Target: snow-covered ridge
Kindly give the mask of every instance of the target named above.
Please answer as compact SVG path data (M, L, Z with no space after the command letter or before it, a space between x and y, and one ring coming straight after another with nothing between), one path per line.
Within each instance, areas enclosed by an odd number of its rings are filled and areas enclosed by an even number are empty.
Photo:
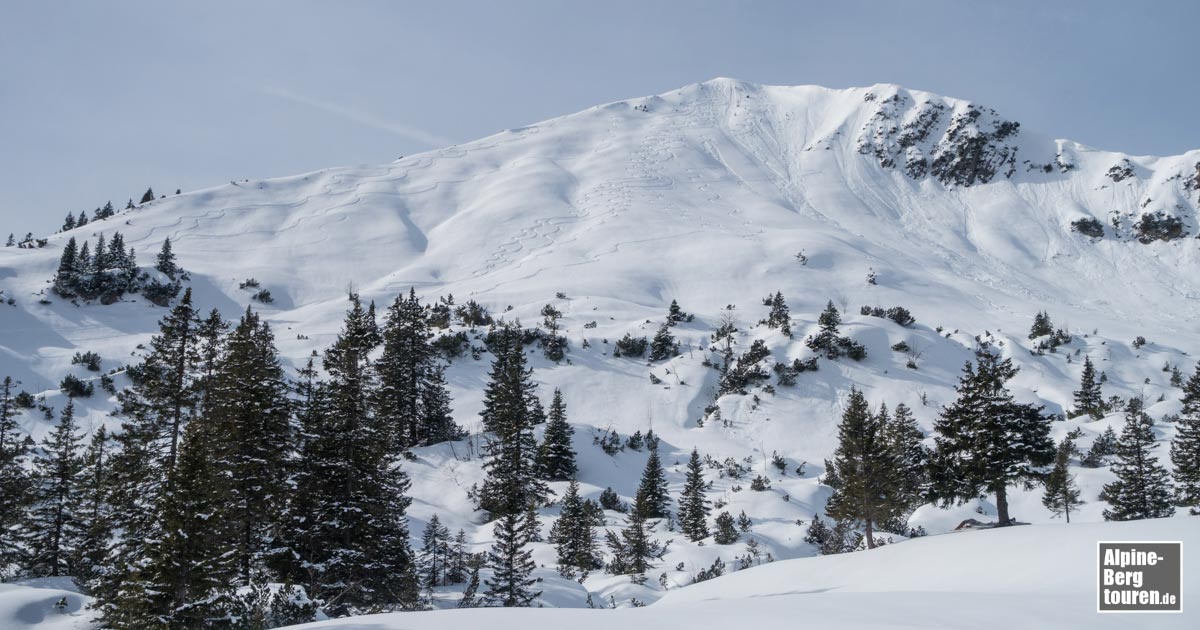
M872 403L908 404L927 430L978 340L989 341L1022 368L1012 387L1021 401L1036 401L1055 414L1069 409L1085 353L1106 373L1105 396L1144 396L1155 419L1179 412L1178 395L1163 364L1191 373L1200 350L1199 151L1163 158L1124 155L1039 135L982 106L890 85L838 90L815 87L774 87L720 78L656 96L626 100L383 165L334 168L279 179L240 181L157 200L55 236L41 249L0 248L0 289L14 304L0 304L0 370L59 409L66 401L56 388L66 373L93 380L98 376L69 361L75 352L98 351L105 371L134 362L164 311L135 296L112 305L72 303L50 294L48 286L67 238L90 240L119 231L145 266L169 236L201 309L218 308L230 319L251 305L271 323L285 359L294 366L329 344L340 324L349 287L382 305L413 286L426 303L452 293L460 304L472 298L506 319L534 325L544 304L554 304L570 347L563 363L532 360L543 399L561 386L576 430L585 495L595 497L607 485L628 499L646 458L643 452L604 455L589 438L608 429L627 435L652 428L661 439L673 492L683 475L678 463L693 448L773 476L770 492L734 491L745 482L721 478L713 492L756 521L754 537L778 559L812 554L796 521L820 512L829 491L816 480L835 443L835 425L849 387L862 388ZM844 332L869 350L865 362L825 361L790 388L716 400L728 425L695 423L714 402L716 372L703 364L712 332L726 315L739 327L739 351L762 339L781 364L813 356L802 342L830 299L845 315ZM479 527L465 491L481 477L477 462L448 447L431 447L406 466L413 479L413 533L436 512L453 529L466 528L480 551L490 542L490 528ZM697 318L676 328L683 355L655 364L612 356L612 343L626 334L652 336L673 298ZM448 372L457 422L476 431L487 357L455 359ZM624 601L658 596L621 578L599 576L585 587L546 572L549 606L581 606L589 590ZM662 564L680 584L718 558L729 561L743 549L675 547ZM1034 314L1043 309L1075 339L1056 354L1034 355L1026 333ZM1180 219L1185 237L1141 243L1135 226L1144 215L1161 213ZM778 290L791 308L793 340L756 323L767 315L760 300ZM914 522L938 533L990 506L983 502L956 510L921 509ZM1088 503L1074 520L1099 520L1098 488L1112 477L1106 469L1078 470ZM77 400L84 427L115 426L110 396ZM1078 426L1082 448L1120 416L1055 423L1056 440ZM1050 520L1035 491L1013 497L1015 515L1025 522ZM918 321L912 328L858 313L861 306L909 308ZM271 292L275 302L262 305L240 286L251 277ZM39 437L49 426L35 410L21 416L22 428ZM893 347L900 341L920 351L915 371ZM775 452L788 462L788 475L775 476L765 464ZM1100 223L1099 237L1082 234L1071 226L1082 218ZM1173 427L1158 426L1162 459ZM552 567L553 552L542 545L537 562ZM1151 342L1137 349L1129 344L1139 334Z

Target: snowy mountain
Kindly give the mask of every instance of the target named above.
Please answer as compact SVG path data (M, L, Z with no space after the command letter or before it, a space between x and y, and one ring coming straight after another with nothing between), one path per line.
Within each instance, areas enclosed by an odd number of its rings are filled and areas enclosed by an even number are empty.
M482 303L493 316L537 326L547 303L558 310L569 349L560 363L530 354L542 400L561 387L575 432L584 494L593 498L609 485L628 501L645 462L645 452L629 449L610 456L592 442L607 432L658 434L673 494L691 449L740 464L746 477L717 476L710 497L753 520L752 536L775 560L815 555L797 522L821 512L830 490L818 480L836 444L836 427L852 385L874 405L906 403L927 433L978 343L989 343L1021 368L1012 385L1017 399L1066 415L1086 355L1105 373L1104 396L1144 397L1156 424L1157 454L1164 463L1180 404L1171 368L1191 375L1200 349L1200 150L1169 157L1130 156L1040 135L983 106L891 85L849 89L766 86L718 78L657 96L622 101L379 166L335 168L275 180L244 180L153 200L48 238L44 247L0 249L0 369L56 409L66 404L58 384L67 373L95 382L99 376L70 361L75 352L98 352L104 371L134 363L166 310L133 293L112 304L62 299L49 289L65 244L120 233L145 267L168 237L201 311L216 308L233 320L250 305L270 323L290 368L329 345L340 327L351 288L382 307L412 287L426 304L445 296ZM843 312L843 332L868 350L864 361L820 359L818 371L798 373L796 383L717 397L711 334L726 320L736 324L739 353L761 339L771 353L764 366L815 356L804 342L830 300ZM420 448L405 469L413 480L412 535L434 514L484 550L492 538L466 493L483 475L469 443ZM595 574L583 584L557 577L550 546L535 549L547 607L582 607L591 592L597 601L654 601L665 593L654 580L640 587L623 576ZM656 608L684 600L697 571L745 554L744 544L697 546L679 539L660 562L669 593ZM457 422L477 434L489 354L452 359L447 372ZM673 299L695 318L671 329L682 345L678 357L656 362L613 355L618 338L653 336ZM955 508L920 507L909 524L944 534L969 516L987 521L995 506L983 501ZM1072 521L1101 521L1100 486L1114 478L1107 467L1075 469L1086 503ZM95 396L75 400L84 428L120 426L110 413L116 400L97 386ZM1027 331L1040 310L1073 338L1055 351L1039 353ZM1078 428L1082 450L1109 425L1120 431L1121 414L1094 421L1078 418L1053 423L1055 440ZM780 291L791 309L792 338L764 325L764 298ZM1013 511L1022 522L1050 522L1038 489L1013 493ZM21 415L21 428L40 439L53 425L35 409ZM859 309L899 306L913 313L908 327ZM243 285L252 277L274 300L263 304ZM772 481L763 493L744 488L759 473ZM768 464L774 454L787 461L784 473ZM541 520L552 523L558 509L546 508Z

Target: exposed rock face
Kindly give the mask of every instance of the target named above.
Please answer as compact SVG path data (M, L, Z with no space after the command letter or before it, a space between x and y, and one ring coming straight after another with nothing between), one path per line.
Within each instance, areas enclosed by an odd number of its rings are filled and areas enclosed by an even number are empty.
M916 103L908 96L896 94L879 102L873 116L860 133L858 147L859 153L873 155L884 168L902 168L906 175L915 179L932 177L945 185L969 186L990 181L999 175L1009 178L1015 173L1017 152L1015 140L1021 124L1000 118L994 110L970 104L952 109L941 103L927 102ZM868 94L867 101L875 100L872 94Z

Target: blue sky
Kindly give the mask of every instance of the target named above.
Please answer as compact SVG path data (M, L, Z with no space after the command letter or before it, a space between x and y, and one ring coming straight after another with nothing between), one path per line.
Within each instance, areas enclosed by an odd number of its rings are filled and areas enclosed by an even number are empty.
M1200 22L1200 2L1000 2L936 1L872 2L627 1L382 2L49 2L0 0L0 233L51 232L66 213L138 196L149 185L161 193L200 188L239 178L282 176L334 165L382 162L446 144L461 142L613 100L658 93L719 75L772 84L817 84L841 88L885 82L978 101L1031 128L1099 147L1139 154L1172 154L1198 147L1195 25Z

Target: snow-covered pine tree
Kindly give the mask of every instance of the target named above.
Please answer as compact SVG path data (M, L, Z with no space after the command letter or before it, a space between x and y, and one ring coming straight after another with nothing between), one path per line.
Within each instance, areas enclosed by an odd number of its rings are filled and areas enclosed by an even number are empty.
M421 444L428 445L463 439L467 432L453 420L450 395L445 380L445 366L435 363L430 368L421 384L421 432L420 436Z
M647 573L652 567L652 561L661 557L665 547L660 542L651 538L650 531L653 527L643 515L649 513L651 508L643 504L641 498L637 498L629 513L626 527L617 534L608 529L605 534L606 543L614 557L607 567L608 572L616 575L625 574L636 584L644 583Z
M649 448L649 455L635 497L634 508L642 511L638 515L643 519L655 519L668 517L670 513L670 498L665 473L660 460L656 443L650 443Z
M733 516L727 511L723 511L716 517L713 537L716 544L723 545L735 544L741 536L736 526L736 522Z
M1078 486L1075 482L1075 476L1069 472L1069 464L1070 456L1075 446L1069 438L1063 440L1058 446L1053 467L1043 480L1044 492L1042 503L1055 516L1065 516L1066 522L1070 523L1070 514L1073 509L1083 504Z
M703 474L703 464L697 449L694 448L689 459L684 486L680 495L677 517L682 531L687 538L694 542L698 542L708 537L709 533L707 519L710 512L709 502L706 497L707 486Z
M1105 520L1118 521L1166 517L1174 514L1169 473L1151 453L1155 442L1155 436L1152 429L1153 421L1144 410L1142 400L1135 398L1128 400L1124 427L1117 444L1117 461L1111 468L1117 479L1103 487L1100 497L1111 505L1103 513Z
M908 504L900 487L900 479L897 475L898 466L886 435L886 420L882 415L872 414L862 392L852 387L838 430L839 441L832 463L841 484L834 491L825 508L826 513L839 520L861 521L864 525L868 550L874 547L875 526L904 513Z
M1039 311L1035 316L1028 338L1032 340L1042 336L1053 334L1054 330L1052 322L1047 312Z
M1074 414L1079 415L1086 414L1095 420L1102 417L1106 410L1106 404L1102 396L1101 386L1096 377L1095 369L1090 357L1086 356L1081 376L1080 388L1074 392Z
M937 448L933 457L933 491L943 502L971 500L989 492L996 494L997 526L1011 525L1006 488L1015 482L1037 478L1037 469L1054 461L1055 446L1049 435L1049 418L1042 414L1042 407L1015 402L1005 385L1017 372L1010 359L1003 359L985 350L976 351L976 364L966 363L956 389L959 398L943 411L935 424Z
M908 407L902 403L897 405L893 416L886 423L884 429L885 437L896 466L895 470L898 493L897 497L904 504L906 513L925 502L929 482L928 471L930 453L922 442L925 437Z
M422 546L417 556L418 571L422 588L431 590L436 587L443 586L450 583L448 576L450 567L453 560L452 553L452 543L449 530L441 521L438 515L434 514L427 523L422 535Z
M465 530L460 528L453 541L451 547L451 561L447 568L446 578L449 583L454 584L461 583L467 580L471 555L467 547L467 540Z
M118 628L196 628L213 627L228 617L235 606L233 584L237 569L231 541L236 537L228 514L229 480L221 465L222 438L216 426L206 418L200 417L187 424L176 464L168 473L168 489L155 509L156 535L146 543L144 556L132 563L131 571L121 584L112 607L105 618L106 624Z
M171 242L168 236L164 241L156 258L156 262L155 269L174 280L179 271L179 267L176 263L176 258L172 250Z
M552 399L542 445L538 454L538 462L543 478L552 481L562 481L574 478L577 469L575 460L576 454L572 444L574 430L567 421L565 404L560 390L556 388Z
M767 324L769 328L779 329L781 333L788 337L792 336L790 325L790 313L783 296L781 292L777 292L770 300L770 312L767 319Z
M146 192L143 195L139 203L142 204L149 202L154 201L156 197L152 189L153 188L148 188Z
M509 512L500 517L493 528L495 541L488 553L488 566L492 571L492 577L486 580L485 600L489 605L507 607L529 607L542 593L531 589L538 581L531 575L536 567L528 546L528 536L529 528L524 514Z
M78 514L83 525L71 564L77 581L91 590L91 586L104 577L105 572L112 570L106 564L113 534L111 457L112 441L105 427L101 425L92 435L90 443L82 455L77 485L79 494Z
M508 326L498 330L494 361L484 395L484 405L480 414L485 429L493 434L484 445L486 478L479 494L479 507L489 513L491 518L524 512L532 502L540 502L545 494L545 487L538 474L536 439L533 434L534 414L531 409L535 385L530 379L531 371L527 369L519 328Z
M32 483L26 466L28 454L25 438L19 430L16 420L17 410L12 389L14 384L12 378L6 376L0 387L0 579L11 578L20 559L18 536L20 531L18 525L32 496Z
M287 384L269 325L248 308L238 324L225 339L206 390L206 414L222 442L220 450L214 455L230 482L225 510L234 539L230 541L236 562L238 586L249 586L263 574L267 554L273 541L278 535L288 489L288 456L293 447Z
M364 309L356 293L350 295L351 306L339 335L322 359L329 380L321 385L312 409L307 410L293 505L288 510L287 540L298 561L294 580L303 585L310 596L326 600L325 610L336 617L371 610L415 607L420 599L405 513L411 500L407 495L409 482L390 443L394 428L380 421L372 412L371 398L375 382L369 356L380 340L372 309Z
M25 568L25 573L32 577L74 575L73 559L85 524L81 519L78 480L82 437L78 434L75 420L74 402L70 400L61 412L58 425L44 440L34 458L34 501L27 514L23 528L29 556Z
M394 446L398 452L412 447L431 444L435 438L454 439L442 436L447 432L446 422L449 411L449 398L437 366L436 354L429 341L431 334L426 311L411 288L408 296L398 296L389 308L382 331L383 352L375 367L379 380L376 396L377 415L394 431ZM427 426L428 422L435 422L438 426Z
M62 226L60 230L64 232L76 228L76 218L72 212L68 212L65 218Z
M677 355L679 348L679 344L671 333L668 324L662 324L651 341L650 361L659 361L669 359Z
M559 517L552 526L548 539L556 548L559 573L568 578L573 578L580 574L584 575L600 566L596 545L596 539L592 528L593 516L589 513L588 506L579 495L579 483L573 478L561 503Z
M67 298L75 296L77 292L78 270L78 252L76 239L72 236L65 245L61 255L58 269L53 279L53 289L56 294Z
M157 517L160 505L170 489L183 429L195 414L200 395L197 381L199 356L197 330L199 322L188 290L180 301L159 323L159 333L152 338L148 352L141 364L130 370L133 385L118 394L118 414L122 419L121 430L113 436L117 449L111 459L111 492L109 496L114 530L120 532L98 577L91 587L107 620L111 607L118 605L129 608L130 591L126 588L118 603L118 589L148 556L146 542L159 538L162 524Z
M1175 501L1177 506L1188 508L1191 515L1200 515L1200 365L1184 385L1183 406L1175 437L1171 446L1171 459L1174 466L1175 490Z

